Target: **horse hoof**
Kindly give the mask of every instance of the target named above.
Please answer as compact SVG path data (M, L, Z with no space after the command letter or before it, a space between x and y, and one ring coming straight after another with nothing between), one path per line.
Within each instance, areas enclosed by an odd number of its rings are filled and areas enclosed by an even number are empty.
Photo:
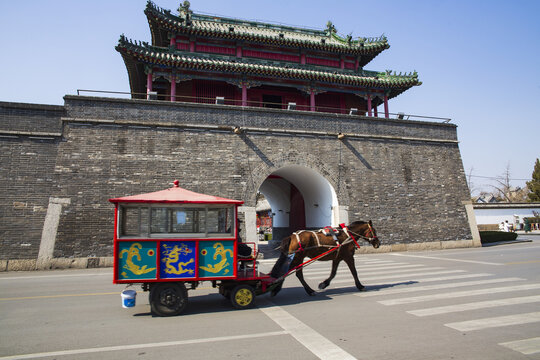
M366 291L366 288L363 286L359 287L358 286L358 290L362 292Z
M310 296L316 296L316 292L314 291L307 294Z
M326 283L322 282L318 285L318 288L322 290L326 288L328 285Z

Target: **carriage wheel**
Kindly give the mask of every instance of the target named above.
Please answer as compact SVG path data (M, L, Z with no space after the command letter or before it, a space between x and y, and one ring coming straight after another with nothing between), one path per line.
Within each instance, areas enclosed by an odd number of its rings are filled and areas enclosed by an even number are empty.
M171 316L178 315L186 309L188 302L188 296L186 286L182 283L160 283L154 286L153 286L150 292L150 298L151 312L159 316Z
M238 285L231 291L230 295L230 299L233 306L238 309L244 309L249 308L253 306L255 302L255 292L252 286L246 285Z

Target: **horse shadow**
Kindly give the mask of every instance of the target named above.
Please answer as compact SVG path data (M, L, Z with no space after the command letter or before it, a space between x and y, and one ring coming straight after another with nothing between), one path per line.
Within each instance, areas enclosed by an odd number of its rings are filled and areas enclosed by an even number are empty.
M277 296L273 297L268 297L269 300L276 305L293 305L301 303L305 303L325 301L333 300L334 296L340 296L354 294L359 294L373 292L377 292L382 290L399 286L405 286L417 284L419 281L406 281L402 282L376 285L366 285L364 291L359 291L355 286L332 288L330 287L323 290L318 290L314 296L307 295L303 287L288 287L281 290Z
M278 306L295 305L301 303L313 303L333 300L334 297L355 294L361 294L365 292L375 292L398 286L418 284L418 281L407 281L403 282L375 285L365 285L365 291L360 291L353 285L348 287L328 288L316 291L316 295L312 296L307 295L302 286L297 286L284 288L277 296L273 297L268 293L257 296L254 309L262 308L270 306ZM188 305L186 309L180 316L184 317L205 314L219 313L239 311L231 306L231 301L218 294L212 293L210 294L190 296ZM158 317L149 311L147 312L140 312L132 314L135 317ZM149 307L149 304L141 304Z

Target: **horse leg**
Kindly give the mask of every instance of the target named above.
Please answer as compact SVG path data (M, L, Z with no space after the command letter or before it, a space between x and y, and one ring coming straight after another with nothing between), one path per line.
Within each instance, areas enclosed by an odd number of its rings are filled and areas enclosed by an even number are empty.
M357 271L355 267L354 257L353 257L351 253L351 256L348 256L343 259L347 264L353 277L354 278L356 287L361 291L365 291L365 288L361 283L358 277Z
M336 275L338 266L341 259L336 259L332 261L332 264L331 273L329 277L318 285L319 290L320 289L325 289L328 285L329 287L330 283L335 276Z
M297 277L300 281L308 295L312 296L315 295L315 291L308 285L304 279L303 274L303 268L301 267L296 270L296 275ZM291 264L291 268L293 268L297 266L303 262L304 258L304 257L297 256L293 261Z
M313 296L315 295L315 291L308 285L304 279L302 269L300 268L296 273L297 278L299 279L308 295Z

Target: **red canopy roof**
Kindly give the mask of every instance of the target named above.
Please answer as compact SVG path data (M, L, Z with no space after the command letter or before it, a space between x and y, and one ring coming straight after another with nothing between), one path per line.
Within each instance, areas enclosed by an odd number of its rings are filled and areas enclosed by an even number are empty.
M243 204L243 201L235 200L193 192L179 187L179 181L175 180L172 188L154 192L136 195L122 197L109 199L109 201L114 203L125 202L148 203L193 203L202 204L200 203L209 204Z

